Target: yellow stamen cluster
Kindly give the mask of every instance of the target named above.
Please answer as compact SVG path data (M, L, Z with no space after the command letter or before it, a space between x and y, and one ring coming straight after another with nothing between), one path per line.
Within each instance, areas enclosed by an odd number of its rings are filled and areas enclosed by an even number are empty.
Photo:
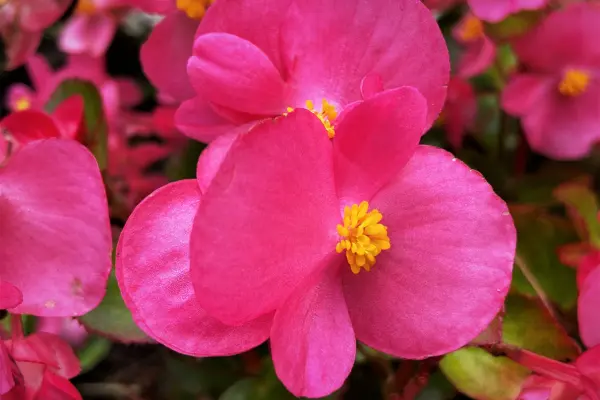
M93 0L79 0L76 7L75 12L80 14L91 15L95 14L97 10L97 8Z
M346 206L344 210L343 225L337 224L337 231L342 238L336 245L336 250L339 254L346 250L346 257L353 273L358 274L363 267L368 272L376 261L375 257L383 251L390 248L390 240L388 236L387 227L381 224L382 214L376 209L369 211L369 202L363 201L359 205L355 204L350 207Z
M460 36L463 40L467 41L471 41L482 38L484 35L484 28L483 24L481 20L474 16L470 15L465 20L460 31Z
M306 108L310 111L317 116L324 126L327 131L328 136L331 140L335 135L335 131L332 123L337 116L337 112L334 106L325 99L322 100L322 111L316 111L314 105L313 101L309 100L306 101Z
M31 103L29 99L25 97L21 97L15 101L14 107L16 111L21 111L29 109L31 107Z
M178 9L186 13L187 16L192 19L201 19L204 15L208 6L212 4L214 0L177 0L176 5Z
M590 76L588 72L582 70L574 69L569 69L564 73L563 78L559 84L558 88L560 93L567 96L573 97L578 96L585 92L590 82Z

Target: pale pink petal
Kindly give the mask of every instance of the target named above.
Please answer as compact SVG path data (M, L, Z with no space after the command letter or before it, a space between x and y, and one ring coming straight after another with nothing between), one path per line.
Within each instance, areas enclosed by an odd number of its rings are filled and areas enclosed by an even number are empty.
M0 310L10 309L15 307L22 303L23 297L21 291L16 287L9 282L0 280Z
M472 12L478 17L478 18L492 22L499 22L512 12L512 4L514 0L467 0Z
M321 122L309 111L300 109L283 117L258 124L249 132L240 136L230 150L204 196L195 219L191 241L191 276L199 302L208 313L230 324L239 324L275 310L299 284L326 264L334 253L337 237L336 226L341 219L332 170L323 162L331 157L331 143Z
M16 31L11 32L8 34L2 34L3 36L7 61L6 69L11 70L20 66L26 62L28 58L34 54L42 38L42 32L29 32L17 29Z
M206 192L210 184L217 173L235 140L237 139L238 135L234 134L221 135L216 139L203 151L198 160L197 169L197 179L199 188L202 193Z
M81 370L79 360L69 345L57 336L55 335L43 332L38 332L24 338L12 340L9 346L13 358L17 361L45 364L49 369L58 375L70 379L77 375Z
M483 37L482 39L467 45L464 52L461 56L458 67L458 75L464 78L469 78L485 72L488 68L492 66L496 56L496 46L488 37Z
M286 86L279 72L265 53L249 41L227 33L210 33L198 36L194 43L193 55L190 59L188 65L188 73L192 84L197 93L206 99L221 106L245 113L261 115L276 115L286 110Z
M554 12L546 18L534 29L514 42L514 48L520 61L525 65L539 72L561 72L562 68L575 67L585 67L598 68L600 64L600 41L594 39L598 34L598 22L600 18L600 8L587 4L578 4Z
M277 310L273 321L270 343L275 370L279 378L291 393L298 397L320 398L328 395L341 387L348 376L354 364L356 352L356 342L342 289L338 263L317 276L318 280L302 286Z
M391 249L380 253L372 270L354 275L347 266L345 280L345 294L357 339L374 348L399 357L421 359L450 352L466 344L478 335L489 324L499 311L510 285L516 240L514 224L506 206L480 174L472 170L446 152L434 147L420 146L413 157L396 179L373 199L371 206L381 211L391 242Z
M363 99L367 99L383 91L384 89L384 84L382 79L380 75L375 73L371 73L364 77L361 83L361 95Z
M34 32L41 31L49 27L63 15L67 10L71 3L71 0L20 0L21 5L19 9L19 16L21 27L26 30Z
M550 95L549 91L556 88L550 87L555 83L553 79L547 76L534 74L517 74L510 79L502 94L502 108L514 116L521 116L526 115L543 101L546 96Z
M600 318L598 318L598 304L600 304L600 268L596 268L595 270L589 273L582 285L580 287L580 292L578 300L578 316L580 335L583 342L587 347L595 346L600 344Z
M425 98L413 87L402 87L382 92L359 104L344 115L339 124L335 125L336 135L333 141L334 146L333 163L338 195L343 204L359 203L364 200L368 200L397 174L410 159L424 131L427 117L427 107Z
M295 98L297 104L309 99L318 102L322 97L344 106L361 98L360 88L362 79L369 74L375 73L381 76L385 90L406 85L416 87L426 99L429 108L427 122L430 127L443 106L449 74L449 59L446 45L438 26L431 13L419 0L381 0L376 5L370 0L341 0L335 1L305 0L294 2L290 8L288 20L282 27L282 37L288 81L296 90Z
M188 59L192 53L194 33L198 26L198 22L189 18L183 12L176 12L167 16L158 24L154 28L150 36L141 49L140 57L144 72L155 87L162 93L167 95L177 101L182 101L194 97L194 92L189 82L186 71Z
M88 54L94 57L100 57L105 53L117 29L117 22L113 17L100 13L91 15L79 14L73 16L60 34L59 44L62 51L69 53L79 54L83 53Z
M106 196L102 179L95 159L89 151L76 142L58 139L49 139L31 143L21 148L0 171L0 230L0 278L17 286L23 292L23 303L12 311L16 313L25 313L40 316L76 316L84 314L96 306L104 296L106 281L111 268L111 236Z
M46 60L42 55L36 54L30 57L27 61L26 66L27 71L32 81L34 88L39 91L45 86L52 77L53 73L50 66Z
M117 278L125 300L139 326L151 337L175 351L199 357L220 356L240 353L258 345L268 338L271 318L264 317L239 327L226 326L206 314L197 302L189 275L189 241L193 220L201 197L196 180L183 180L160 188L139 204L131 215L120 237L117 260Z

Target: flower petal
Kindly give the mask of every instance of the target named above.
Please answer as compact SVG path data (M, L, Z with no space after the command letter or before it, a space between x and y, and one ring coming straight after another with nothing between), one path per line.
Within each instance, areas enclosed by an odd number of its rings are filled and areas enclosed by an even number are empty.
M197 169L197 179L199 188L202 193L206 192L210 184L214 178L234 142L239 136L235 134L229 134L220 136L216 139L203 151L198 160Z
M552 79L542 75L530 74L516 74L511 79L502 92L502 108L514 116L521 116L526 115L543 101L545 96L549 95L548 91L553 83Z
M0 126L4 129L20 144L24 144L36 140L47 138L57 138L61 136L54 120L49 116L40 111L32 110L25 110L12 113L0 121Z
M328 395L341 387L348 376L354 364L356 352L356 342L342 288L338 265L329 265L317 282L309 282L294 293L276 312L271 331L271 350L276 373L285 386L297 397L321 398Z
M421 145L413 157L396 179L373 199L372 205L381 211L391 242L391 249L380 254L372 270L355 275L347 269L345 283L345 294L357 338L373 348L399 357L420 359L450 352L466 344L480 333L490 322L500 309L509 287L515 251L516 237L514 225L505 203L497 196L481 176L443 150Z
M13 308L17 306L22 303L23 297L21 291L16 287L10 283L6 281L0 280L0 310L4 310Z
M196 180L183 180L160 188L139 204L131 215L120 237L117 261L117 278L126 303L138 325L152 338L178 352L199 357L220 356L240 353L258 345L268 338L271 318L263 318L239 327L226 326L206 314L198 304L189 276L189 243L192 224L201 196Z
M402 87L380 93L359 104L341 116L341 120L335 127L336 135L333 140L334 148L334 167L338 197L345 203L352 204L371 199L374 194L391 180L406 164L414 152L424 131L427 114L426 99L413 87Z
M197 93L213 103L241 112L260 115L278 115L286 110L285 85L279 72L265 53L249 41L227 33L209 33L197 37L194 43L193 55L190 59L188 65L188 72L191 82Z
M580 293L578 301L578 316L580 335L584 343L588 348L600 344L600 319L598 319L598 305L600 301L600 268L596 268L595 270L588 274L580 288Z
M467 45L463 54L461 55L458 67L458 75L463 78L469 78L485 72L494 62L496 55L496 46L488 37L483 37L481 40Z
M140 56L144 72L155 87L162 93L178 101L187 100L195 95L188 78L186 70L188 60L192 53L194 34L198 26L198 22L189 18L182 12L176 12L167 16L155 26L147 41L142 45Z
M70 20L61 33L59 40L60 49L64 52L78 54L85 53L95 57L100 57L105 53L113 38L117 28L117 23L113 17L101 13L92 15L76 15Z
M0 235L0 278L17 286L23 292L23 303L12 311L16 313L25 313L40 316L76 316L84 314L96 306L104 295L107 278L111 268L111 235L105 190L98 166L92 154L79 143L55 138L31 143L21 148L0 171Z
M335 192L333 173L330 166L331 144L323 125L312 113L306 110L298 110L283 117L261 123L247 133L239 137L230 150L204 196L195 219L191 240L191 272L193 284L200 303L208 313L229 324L239 324L275 310L303 280L317 271L328 256L335 251L337 237L336 226L340 221L339 205Z
M295 96L301 101L309 99L317 101L324 97L343 106L361 98L360 88L362 79L372 73L380 74L386 90L406 85L416 87L427 100L428 110L427 126L431 125L443 106L449 77L449 59L446 45L438 26L431 13L419 0L381 0L375 6L371 0L305 0L295 2L290 8L290 16L283 26L282 39L286 57L285 62L292 85L299 91Z

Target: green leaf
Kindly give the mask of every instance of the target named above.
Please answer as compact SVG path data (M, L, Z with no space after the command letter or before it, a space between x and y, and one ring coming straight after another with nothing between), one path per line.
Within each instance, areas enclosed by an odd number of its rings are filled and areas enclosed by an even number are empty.
M536 299L532 299L517 295L509 295L506 300L505 307L505 314L503 322L503 341L507 343L542 355L551 358L567 362L574 360L579 353L577 345L567 334L562 327L555 322L552 317L540 302Z
M517 253L524 264L537 281L542 289L549 298L563 309L568 310L575 306L577 298L576 271L561 264L558 257L557 248L562 245L576 241L578 237L569 221L561 217L549 215L537 208L525 206L519 207L511 207L511 213L515 222L518 234ZM537 296L536 292L519 268L515 266L513 274L512 290L530 296Z
M595 247L600 248L600 224L598 220L598 216L599 208L597 198L588 185L584 183L575 182L561 185L555 189L554 196L568 207L574 209L584 221L586 226L590 241Z
M79 318L80 322L87 328L104 336L127 343L132 342L149 342L151 341L137 326L134 322L130 312L127 308L121 296L117 282L113 271L109 277L106 294L99 306L87 314Z
M85 126L84 145L93 153L97 160L101 171L105 169L107 165L108 152L107 147L108 127L103 106L102 98L96 86L92 82L76 79L70 79L62 82L55 91L46 105L46 111L51 113L65 100L73 96L77 95L81 96L84 102L84 114Z
M440 361L440 367L442 371L458 390L475 399L482 400L514 400L520 392L523 383L530 373L527 369L505 357L495 357L482 349L474 347L466 347L447 355Z
M112 345L111 341L105 338L97 336L91 336L86 342L84 346L76 351L79 359L82 370L82 373L88 372L97 366L100 362L104 360L110 351Z

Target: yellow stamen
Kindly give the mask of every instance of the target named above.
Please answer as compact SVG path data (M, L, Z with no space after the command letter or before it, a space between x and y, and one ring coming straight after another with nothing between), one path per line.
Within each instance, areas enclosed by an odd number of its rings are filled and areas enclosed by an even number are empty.
M341 238L336 246L336 250L339 254L346 250L346 257L353 273L358 274L363 267L368 272L376 262L376 257L381 251L389 249L391 245L386 226L380 223L383 217L381 213L376 209L369 211L369 202L363 201L359 205L345 206L344 211L343 224L337 224L337 231Z
M317 116L324 126L327 131L328 136L331 140L335 135L335 130L332 123L337 116L337 112L334 106L324 99L322 101L322 110L320 111L315 110L314 103L310 100L306 100L306 108L310 111Z
M590 74L586 71L575 69L569 69L564 73L563 78L559 84L558 88L560 93L564 95L573 97L578 96L585 92L590 82Z
M177 0L176 5L178 9L186 13L189 18L194 19L201 19L204 15L208 6L212 4L214 0Z
M31 103L29 99L25 97L21 97L15 101L14 107L16 111L21 111L29 109L31 107Z
M484 28L483 24L480 19L472 15L468 15L463 23L459 34L462 39L466 41L471 41L482 38L484 35Z
M93 0L79 0L76 7L75 12L81 14L92 15L96 13L97 9L95 5Z

